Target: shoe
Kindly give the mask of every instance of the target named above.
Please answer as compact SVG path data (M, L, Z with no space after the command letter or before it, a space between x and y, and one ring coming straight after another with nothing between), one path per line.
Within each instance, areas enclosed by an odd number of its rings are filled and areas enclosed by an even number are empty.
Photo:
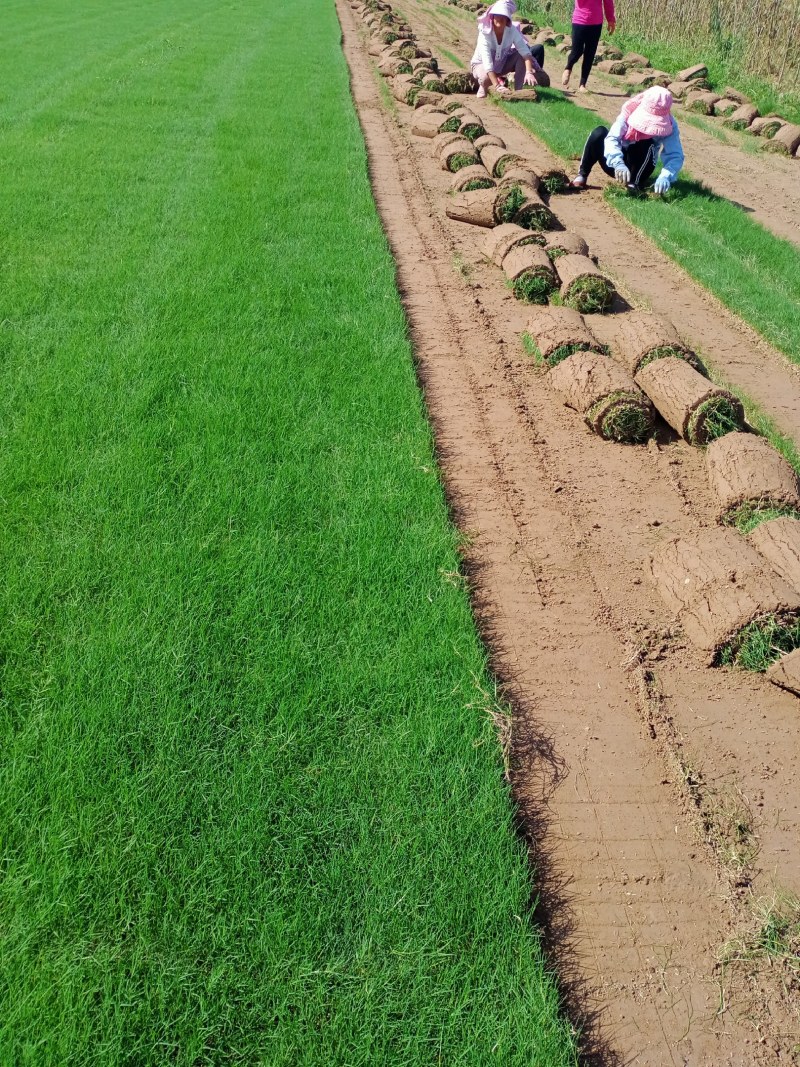
M487 96L487 89L482 85L479 86L476 94L477 98L482 99Z
M571 69L565 69L562 75L561 83L564 88L568 87L570 79L571 73Z
M585 189L587 182L587 178L581 174L577 174L569 183L569 187L576 189Z
M586 94L590 92L586 86L584 85L579 85L578 90L579 93L583 93Z

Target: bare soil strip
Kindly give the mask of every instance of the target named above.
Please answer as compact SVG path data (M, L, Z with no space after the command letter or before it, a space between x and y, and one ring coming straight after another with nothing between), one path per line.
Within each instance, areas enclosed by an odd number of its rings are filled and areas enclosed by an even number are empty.
M431 156L431 142L410 136L411 110L398 104L399 122L384 104L352 10L340 1L344 46L367 145L375 198L392 247L451 506L468 542L466 557L476 611L497 672L515 708L511 777L537 868L538 907L574 1014L587 1028L587 1062L712 1065L773 1063L797 1041L798 1025L789 990L754 966L745 972L719 968L724 944L752 926L750 900L779 886L800 888L797 830L800 817L800 722L795 698L758 677L706 669L701 655L678 635L646 572L649 555L664 539L714 523L715 509L701 453L666 433L646 448L604 443L556 399L545 374L534 369L518 342L528 314L505 287L503 274L478 253L486 231L448 220L443 213L451 180ZM800 431L800 397L784 363L757 353L733 318L719 311L667 264L658 262L662 295L680 291L680 305L654 308L673 315L687 341L701 350L688 319L717 355L721 335L733 368L741 360L778 400L778 377L796 392L780 411ZM595 204L569 197L553 201L564 224L587 238L602 267L619 259L632 284L654 251ZM483 113L489 129L536 163L536 145L506 116L491 106ZM613 318L591 317L592 331L613 330Z

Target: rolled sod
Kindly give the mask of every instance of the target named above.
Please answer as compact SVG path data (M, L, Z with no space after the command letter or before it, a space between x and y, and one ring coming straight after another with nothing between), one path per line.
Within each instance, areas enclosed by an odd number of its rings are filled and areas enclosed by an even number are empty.
M533 309L527 323L527 331L536 348L535 360L550 369L579 351L591 351L604 356L605 352L603 345L599 343L586 325L580 313L570 308L552 306L550 307Z
M787 123L778 130L771 139L762 146L763 150L769 152L774 152L787 155L793 155L800 145L800 125Z
M417 94L421 91L421 87L412 75L402 74L395 77L392 81L392 92L395 98L401 102L411 105L412 106Z
M606 312L611 305L616 294L612 283L586 255L566 254L557 258L555 262L561 285L560 295L564 304L577 310L584 314Z
M502 177L498 179L498 187L505 188L517 184L529 187L539 192L540 190L540 178L537 172L530 167L520 162L504 168Z
M431 143L431 154L438 162L440 158L440 154L444 148L456 141L462 141L461 134L457 131L448 130L436 134Z
M433 105L441 105L443 98L442 94L438 93L422 88L413 94L413 98L410 102L411 106L418 110L421 106Z
M494 145L489 145L480 149L481 159L484 165L492 176L501 178L506 167L520 162L520 157L516 154Z
M423 88L443 95L447 94L447 88L443 79L433 75L431 76L424 76L422 79Z
M426 73L436 73L438 70L438 65L435 57L428 57L412 61L412 69L415 74L422 75Z
M533 87L526 87L518 90L514 90L512 85L512 92L502 97L503 103L509 103L534 102L538 100L538 95L537 90Z
M713 114L717 117L727 118L733 115L741 106L738 102L727 98L722 98L713 105Z
M487 134L476 139L473 145L480 151L489 146L496 146L500 148L505 148L505 142L498 136L490 134Z
M615 357L634 376L646 365L656 359L667 358L683 359L699 371L701 364L695 353L682 342L673 324L667 318L643 312L633 311L614 317L617 328L616 343L612 351Z
M495 223L514 222L526 229L533 230L546 230L555 226L555 217L533 187L520 184L516 184L498 190L494 207Z
M726 390L716 387L685 360L671 357L654 360L639 370L634 378L649 397L666 422L692 445L701 446L727 433L743 429L744 413L740 400Z
M793 516L780 516L761 523L748 534L748 540L753 546L767 561L774 570L796 590L800 591L800 520Z
M605 439L621 443L637 443L647 439L652 429L655 417L652 404L623 369L608 357L597 352L580 350L558 362L550 372L549 379L565 404L580 413L592 431Z
M460 128L460 133L474 144L476 140L486 134L486 130L481 121L473 118L464 120Z
M628 70L628 64L621 60L603 60L594 65L598 71L614 75L625 75Z
M565 231L554 231L546 235L544 245L552 260L568 254L584 256L588 256L589 250L587 242L579 235L573 232L564 230Z
M500 268L506 255L514 246L534 244L542 246L545 237L540 233L530 231L514 223L499 224L486 236L481 249L483 256Z
M664 544L653 555L650 565L651 575L665 604L673 612L690 640L705 653L708 664L728 663L762 671L781 651L789 651L800 642L800 595L760 555L751 544L730 528L717 527L704 529ZM756 651L767 636L767 648L758 656ZM774 654L769 655L774 641Z
M482 189L462 192L455 195L447 203L445 207L446 214L449 218L462 222L487 228L493 228L498 221L495 214L495 203L498 195L496 189Z
M470 142L464 138L460 138L444 146L440 151L438 157L442 168L453 173L465 167L478 164L480 160L478 153L474 151Z
M736 130L743 130L748 128L759 115L758 109L753 104L744 104L738 106L723 122L724 127Z
M540 177L541 185L549 195L558 194L567 191L570 187L570 180L566 172L558 168L551 168L541 172Z
M788 123L779 116L768 116L756 118L747 129L748 133L756 136L760 136L766 139L772 139L779 130Z
M420 109L415 112L411 125L411 132L415 136L434 139L448 128L449 117L439 109L433 110L424 110ZM458 136L457 129L453 131L454 136Z
M454 72L449 74L445 78L445 82L448 92L452 94L458 93L465 94L474 92L477 88L477 81L470 72Z
M558 284L550 261L545 252L535 244L524 245L516 244L505 256L502 262L503 271L510 282L516 299L535 304L546 304L549 295Z
M492 189L496 184L481 163L463 168L454 174L451 184L451 191L459 192L477 189Z
M378 64L379 73L385 77L390 78L398 75L411 73L411 68L409 63L401 58L396 57L383 60Z
M706 115L713 115L713 105L720 99L720 95L709 91L697 90L692 90L687 92L684 98L684 105L688 111Z
M780 509L796 511L800 510L800 495L797 476L792 466L766 439L750 433L732 432L709 444L706 454L706 464L710 485L718 506L718 521L735 526L738 515L751 521L755 512L773 512Z

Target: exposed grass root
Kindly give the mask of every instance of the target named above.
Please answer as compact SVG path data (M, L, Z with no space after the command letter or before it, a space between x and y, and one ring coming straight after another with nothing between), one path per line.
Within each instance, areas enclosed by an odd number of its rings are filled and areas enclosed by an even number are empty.
M595 425L600 411L604 408L609 407L598 428L600 436L607 440L619 443L639 443L645 440L651 431L653 423L649 408L630 393L621 391L609 397L605 397L586 412L586 420L589 425Z
M611 305L614 297L614 289L610 282L604 278L594 275L576 279L564 298L564 304L577 310L584 314L598 313L606 311Z
M733 666L753 672L763 672L781 655L792 651L800 646L800 615L793 613L784 616L771 614L751 622L730 639L720 650L716 658L716 665Z
M729 511L724 515L722 520L724 524L736 527L741 533L746 535L764 522L777 518L786 517L800 519L800 512L788 506L774 505L768 501L756 502L748 501Z

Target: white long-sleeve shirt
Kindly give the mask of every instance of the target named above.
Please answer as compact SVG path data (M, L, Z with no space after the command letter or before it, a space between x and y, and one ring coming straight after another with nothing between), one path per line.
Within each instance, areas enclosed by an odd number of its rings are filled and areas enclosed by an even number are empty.
M471 61L471 66L479 64L486 70L500 71L514 48L521 56L526 57L531 56L531 50L522 33L514 25L506 27L501 41L499 43L492 29L488 34L479 29L476 49Z

